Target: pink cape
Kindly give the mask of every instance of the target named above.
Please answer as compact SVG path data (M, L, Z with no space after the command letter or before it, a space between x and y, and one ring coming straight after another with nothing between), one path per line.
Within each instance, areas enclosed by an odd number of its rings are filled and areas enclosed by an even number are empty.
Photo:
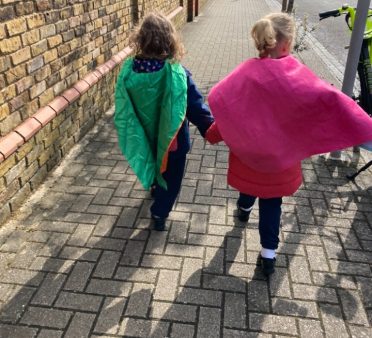
M341 149L372 140L372 119L350 98L336 88L320 79L308 68L292 56L277 59L250 59L240 65L224 79L213 87L208 98L209 104L222 137L233 153L245 164L257 171L274 173L287 169L309 156Z

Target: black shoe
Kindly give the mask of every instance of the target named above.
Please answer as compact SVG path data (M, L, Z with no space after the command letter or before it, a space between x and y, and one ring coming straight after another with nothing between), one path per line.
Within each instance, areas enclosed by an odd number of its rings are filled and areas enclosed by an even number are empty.
M237 202L237 215L238 219L242 222L246 222L248 221L251 210L247 211L243 210L239 205Z
M269 258L260 257L261 266L263 274L266 276L268 276L274 273L275 272L275 268L276 258L271 259Z
M154 224L154 229L157 231L164 231L165 228L166 218L164 218L156 217L152 215L151 217L152 217Z

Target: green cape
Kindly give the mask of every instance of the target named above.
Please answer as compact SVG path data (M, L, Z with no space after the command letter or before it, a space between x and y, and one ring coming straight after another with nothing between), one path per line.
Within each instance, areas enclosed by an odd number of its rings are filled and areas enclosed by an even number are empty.
M149 189L156 179L157 183L167 189L166 183L161 174L166 170L169 147L172 141L176 136L186 116L187 98L187 78L184 68L179 64L166 62L161 70L150 73L138 73L133 70L133 58L128 58L124 64L118 78L115 94L115 108L114 123L117 130L120 148L134 172L146 190Z

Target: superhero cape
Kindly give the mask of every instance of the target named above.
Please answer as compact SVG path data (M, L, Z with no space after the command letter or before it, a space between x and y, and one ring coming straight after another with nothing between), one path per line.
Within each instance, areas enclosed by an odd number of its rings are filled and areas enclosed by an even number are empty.
M179 64L166 62L161 70L150 73L136 73L132 68L134 59L130 58L125 63L118 77L115 94L115 109L114 122L118 134L119 146L131 167L145 189L149 189L156 179L157 183L167 189L166 183L162 176L167 167L168 154L170 146L186 116L187 96L187 78L184 68Z
M334 87L320 79L308 68L292 56L287 56L279 59L257 58L248 60L240 65L224 79L214 86L209 94L208 101L220 132L225 142L236 156L247 165L257 171L275 173L286 169L312 155L333 151L360 144L372 140L372 119L350 98Z

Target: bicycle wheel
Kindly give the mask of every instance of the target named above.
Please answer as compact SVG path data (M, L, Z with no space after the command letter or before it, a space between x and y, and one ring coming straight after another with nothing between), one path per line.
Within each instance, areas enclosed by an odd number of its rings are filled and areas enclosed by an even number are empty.
M360 82L361 92L359 100L359 105L372 117L372 72L370 60L369 55L368 42L367 40L363 40L358 66L357 68Z

